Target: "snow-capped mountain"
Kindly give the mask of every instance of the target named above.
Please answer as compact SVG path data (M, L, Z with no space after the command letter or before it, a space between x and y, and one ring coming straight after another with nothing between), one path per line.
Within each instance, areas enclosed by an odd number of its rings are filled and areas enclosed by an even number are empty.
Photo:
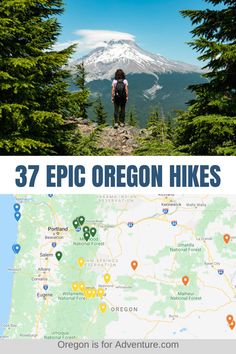
M152 74L176 72L180 73L201 72L200 68L195 66L177 61L167 59L161 55L149 53L138 46L134 41L128 40L122 40L114 41L114 40L104 44L104 47L97 48L91 52L86 56L71 63L70 67L72 70L75 65L84 61L86 69L88 73L88 81L108 79L110 80L114 75L115 71L119 68L122 68L126 74L143 73Z
M200 68L195 66L177 61L167 59L159 54L152 54L139 47L134 41L126 40L119 40L117 41L110 41L102 47L95 49L86 56L82 58L70 63L69 69L74 73L76 72L76 65L82 62L84 62L87 73L88 88L94 98L100 94L111 122L113 113L113 106L111 102L111 79L114 78L115 71L120 68L126 73L129 84L129 101L127 109L131 107L136 107L140 127L145 126L151 107L158 107L165 115L174 116L174 110L186 109L186 103L194 98L193 93L187 89L189 85L198 84L205 81ZM72 91L79 89L72 83L70 87Z

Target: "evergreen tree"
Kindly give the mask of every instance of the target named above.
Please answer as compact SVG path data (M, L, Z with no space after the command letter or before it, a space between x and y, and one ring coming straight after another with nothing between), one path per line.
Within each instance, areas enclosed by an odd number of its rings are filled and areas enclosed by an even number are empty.
M74 153L78 156L110 156L115 154L115 152L113 149L106 147L105 148L100 146L102 128L99 125L96 129L89 134L82 136L81 134L79 141L74 147Z
M98 125L105 125L107 122L107 112L106 114L105 109L101 99L101 96L99 96L95 104L95 107L96 121Z
M236 117L236 30L236 0L204 0L216 6L220 4L220 8L201 10L188 10L182 11L183 16L189 17L194 27L192 31L194 40L189 44L200 53L199 59L206 62L204 68L208 71L203 75L208 79L207 83L197 85L193 85L189 88L196 93L196 99L191 101L189 109L187 113L180 113L177 122L175 141L180 151L188 154L199 155L228 154L233 154L235 150L235 145L236 127L235 123Z
M92 106L92 104L89 100L90 96L90 92L88 88L86 86L87 73L83 62L81 64L76 65L76 71L77 70L74 82L76 86L78 89L78 91L71 94L70 111L71 113L77 117L81 117L85 119L88 119L88 108Z
M132 126L137 127L138 126L138 122L136 109L135 106L132 106L128 112L127 115L127 121L130 126Z
M208 70L204 76L210 81L206 83L191 86L191 89L195 92L197 96L196 100L192 102L196 113L205 114L221 114L230 116L234 116L236 112L236 21L236 0L204 0L214 5L221 5L220 9L190 10L181 11L184 17L189 17L192 23L195 27L191 32L195 39L189 44L200 53L199 59L206 62L204 69Z
M63 12L63 4L61 0L26 0L22 1L16 0L1 0L0 5L0 126L0 154L65 154L73 134L71 126L65 122L62 115L68 102L67 86L65 79L68 74L62 67L66 64L73 51L73 46L61 51L57 51L52 49L60 32L60 26L56 17Z
M139 146L136 150L134 154L143 156L148 155L152 156L161 155L171 155L175 154L174 147L172 142L168 133L168 127L163 118L159 118L159 113L157 109L153 109L149 117L147 124L147 128L145 132L145 136L139 140Z

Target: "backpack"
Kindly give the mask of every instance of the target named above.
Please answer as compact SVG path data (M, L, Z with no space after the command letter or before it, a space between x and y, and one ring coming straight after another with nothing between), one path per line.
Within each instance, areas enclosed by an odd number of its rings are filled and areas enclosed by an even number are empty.
M124 101L126 101L126 94L125 85L123 80L118 80L117 85L116 83L115 94L115 99L119 101L119 102Z

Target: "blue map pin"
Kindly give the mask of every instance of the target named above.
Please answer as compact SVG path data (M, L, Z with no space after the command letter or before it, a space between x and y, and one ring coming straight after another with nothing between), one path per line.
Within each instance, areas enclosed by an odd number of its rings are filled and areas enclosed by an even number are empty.
M54 243L53 241L52 246L54 249L57 245L57 243L55 242Z
M223 275L224 273L224 269L219 269L218 272L219 275Z
M15 214L15 218L17 222L19 221L21 217L21 213L20 212L16 212Z
M13 244L12 249L15 254L18 254L20 252L21 248L22 247L18 244Z
M14 208L15 212L18 212L19 211L21 207L20 204L16 203L15 205L14 203Z
M163 210L163 214L168 214L169 210L170 209L164 208Z
M173 221L171 222L172 226L177 226L177 221Z
M132 222L128 222L127 224L129 228L132 228L134 225L134 223Z
M48 289L48 285L44 285L43 288L46 292Z

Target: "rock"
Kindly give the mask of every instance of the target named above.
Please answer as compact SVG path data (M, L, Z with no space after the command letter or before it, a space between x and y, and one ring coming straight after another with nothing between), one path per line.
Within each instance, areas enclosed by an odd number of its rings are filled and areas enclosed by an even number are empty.
M139 133L139 129L130 126L126 126L124 127L120 127L116 129L112 127L108 127L104 128L101 134L100 140L99 142L99 146L104 148L105 147L115 150L116 154L119 155L123 156L132 155L135 148L138 146L137 141Z
M89 125L90 122L89 119L83 119L82 122L82 124L87 125Z
M77 120L77 122L82 124L84 119L85 118L80 117L75 119Z
M109 148L113 150L117 156L126 156L133 155L134 149L136 149L138 145L138 141L140 133L140 129L126 125L125 127L120 127L117 129L108 126L102 129L101 133L99 133L99 137L97 145L102 148ZM78 128L82 135L87 136L91 134L98 126L96 122L91 122L90 120L80 117L76 119Z

